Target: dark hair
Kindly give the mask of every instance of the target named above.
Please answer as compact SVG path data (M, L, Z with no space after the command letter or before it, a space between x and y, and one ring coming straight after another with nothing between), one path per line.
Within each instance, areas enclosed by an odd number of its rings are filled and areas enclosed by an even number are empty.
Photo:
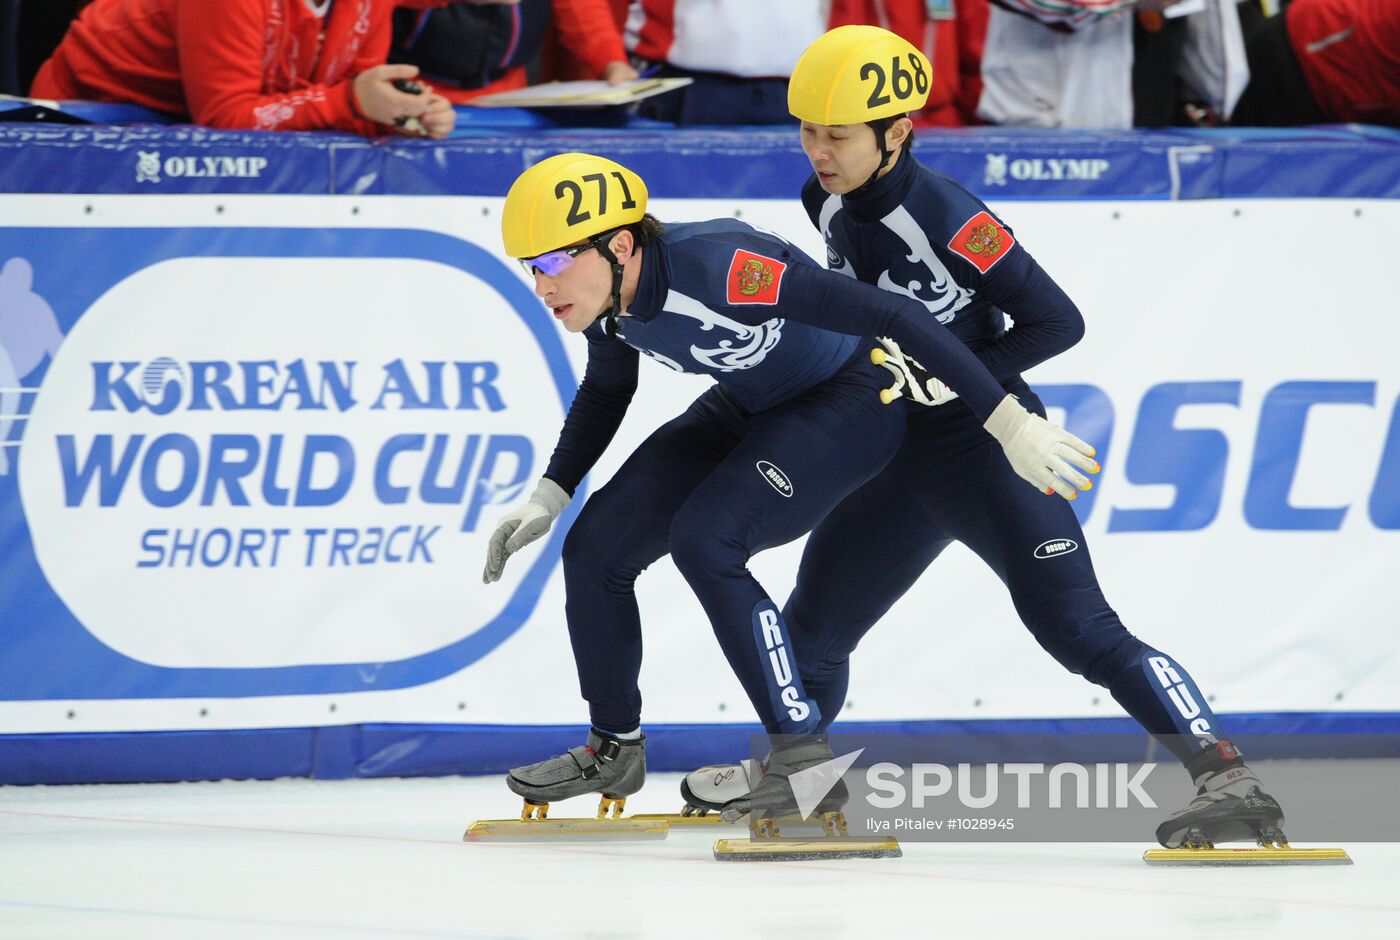
M898 120L909 117L908 113L880 118L867 122L877 136L877 139L882 141L889 128ZM911 151L915 134L912 126L901 147L901 151Z
M663 224L650 213L646 213L641 220L622 227L632 233L635 246L644 248L658 240L663 231Z

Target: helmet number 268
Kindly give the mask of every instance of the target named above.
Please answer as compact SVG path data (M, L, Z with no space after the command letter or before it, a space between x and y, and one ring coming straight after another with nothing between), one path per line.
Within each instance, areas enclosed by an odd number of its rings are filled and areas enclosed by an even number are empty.
M887 78L885 71L880 65L874 62L868 62L861 66L859 74L862 80L874 79L875 84L867 101L867 106L873 108L890 103L891 97L885 93L887 82L895 98L901 100L908 98L916 91L921 95L929 91L929 78L919 58L912 53L906 56L913 68L912 72L902 67L899 57L895 57L892 61L891 75Z

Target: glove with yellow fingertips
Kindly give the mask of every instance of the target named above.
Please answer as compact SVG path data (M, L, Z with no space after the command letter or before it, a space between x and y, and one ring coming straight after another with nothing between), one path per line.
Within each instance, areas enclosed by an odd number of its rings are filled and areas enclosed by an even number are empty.
M489 584L499 580L506 562L512 554L546 534L554 522L570 502L571 496L549 478L542 478L528 501L501 519L489 542L487 559L483 575L483 583Z
M1067 431L1026 410L1012 395L1007 395L984 423L984 428L1000 443L1009 462L1017 474L1047 494L1057 493L1068 500L1076 499L1078 490L1090 490L1093 483L1075 467L1090 473L1098 473L1099 465L1093 458L1095 449Z
M904 353L894 340L886 337L876 337L883 348L877 347L871 351L870 357L873 364L882 366L892 373L895 379L895 385L880 392L881 401L888 405L898 398L906 396L916 403L930 407L941 405L958 397L956 393L940 380L930 375L918 361Z

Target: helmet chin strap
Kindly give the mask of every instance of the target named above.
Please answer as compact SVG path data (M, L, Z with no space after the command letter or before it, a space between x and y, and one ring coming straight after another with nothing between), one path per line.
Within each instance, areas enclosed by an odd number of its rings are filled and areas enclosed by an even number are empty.
M888 125L882 129L876 125L885 119L878 119L866 123L874 132L881 159L879 163L867 180L847 195L859 195L876 181L882 171L888 164L893 154L887 147L885 131L888 129Z
M609 337L616 337L619 331L618 320L622 310L621 299L621 291L625 266L619 262L609 244L613 231L606 241L600 241L597 246L597 250L611 266L612 274L612 283L610 305L607 311L598 316L604 319L604 333Z

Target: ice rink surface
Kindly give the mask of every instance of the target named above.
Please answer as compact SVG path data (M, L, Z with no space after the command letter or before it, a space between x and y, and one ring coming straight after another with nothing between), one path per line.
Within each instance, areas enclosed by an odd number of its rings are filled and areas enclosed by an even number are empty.
M1185 870L1150 868L1141 859L1143 844L1044 844L904 843L904 859L833 862L720 863L710 857L713 839L745 830L675 829L664 842L577 845L463 844L462 832L473 819L516 816L520 804L498 778L243 782L0 788L0 938L422 937L427 938L861 937L1232 937L1400 937L1400 845L1351 843L1355 866ZM629 803L629 812L675 812L679 775L655 775ZM554 806L553 817L589 815L596 802L585 797Z

